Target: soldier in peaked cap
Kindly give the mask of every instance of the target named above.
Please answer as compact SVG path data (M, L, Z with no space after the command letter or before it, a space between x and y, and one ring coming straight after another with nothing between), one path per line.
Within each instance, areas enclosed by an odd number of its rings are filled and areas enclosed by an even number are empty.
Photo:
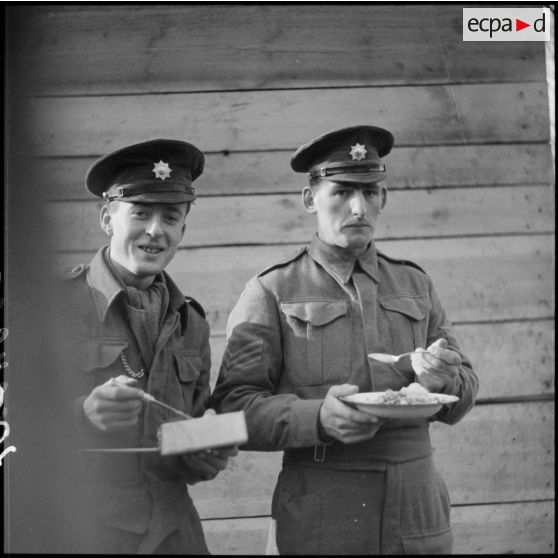
M286 260L266 268L250 280L232 312L227 325L227 345L211 404L220 411L245 410L250 441L241 449L265 451L284 450L283 465L273 496L271 544L282 554L352 554L449 553L452 547L448 493L433 464L429 430L431 420L453 425L465 416L474 404L479 383L468 359L462 352L428 275L414 263L387 257L375 248L374 231L387 197L385 158L395 142L390 131L373 126L355 126L327 133L300 147L290 159L294 171L308 174L309 182L302 190L303 207L316 218L317 233L308 245ZM442 393L448 402L434 416L405 419L379 417L342 399L360 392L398 391L413 384L413 390ZM411 351L416 353L395 363L376 362L366 356L371 353L401 354Z
M160 406L146 405L141 398L144 392L186 414L197 417L208 411L210 365L209 328L203 309L194 299L185 296L164 270L175 254L185 231L187 215L195 198L194 181L201 175L204 165L204 154L189 142L167 139L156 139L126 147L100 158L86 174L86 188L107 203L101 208L100 223L110 243L100 249L89 264L66 269L63 279L64 314L71 353L67 376L75 395L74 414L77 440L88 452L80 452L83 459L82 469L89 497L87 507L96 502L94 519L90 532L84 535L84 553L127 553L208 554L200 520L188 493L187 485L214 478L237 450L233 448L176 456L162 456L147 449L158 447L158 428L164 422L176 420L176 416Z

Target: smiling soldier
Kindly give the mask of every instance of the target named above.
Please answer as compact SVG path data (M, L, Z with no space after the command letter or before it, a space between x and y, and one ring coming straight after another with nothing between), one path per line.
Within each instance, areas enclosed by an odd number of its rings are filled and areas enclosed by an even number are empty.
M276 522L276 544L280 554L354 554L449 553L452 548L448 492L433 463L429 429L431 419L454 425L473 407L479 383L467 358L463 355L427 274L414 263L389 258L375 248L374 235L379 217L387 201L386 168L381 158L389 153L394 142L391 132L374 126L356 126L330 132L297 149L290 162L294 171L309 173L309 184L303 188L302 199L306 211L316 217L317 232L310 244L288 259L265 269L250 280L230 316L227 328L228 339L212 404L221 411L245 410L250 440L243 449L266 451L284 450L283 465L272 500L272 516ZM359 392L398 390L417 381L430 391L454 395L460 398L429 419L378 419L367 412L350 407L339 398ZM429 346L429 353L416 354L414 368L408 357L395 364L374 363L366 356L373 352L398 354Z
M177 419L167 408L143 403L144 391L181 412L197 417L205 413L210 394L209 382L210 364L209 327L202 308L195 300L185 297L164 270L175 255L186 228L186 219L196 195L192 183L203 171L204 155L198 148L184 141L157 139L129 146L100 158L87 173L86 184L88 191L106 201L100 213L100 224L110 244L100 249L89 264L69 268L64 276L63 293L74 364L68 375L76 396L74 409L78 440L87 451L79 452L83 460L82 475L90 495L86 505L95 507L96 516L86 539L91 545L84 552L116 554L125 553L208 554L199 517L188 494L187 484L214 478L227 465L228 457L236 453L236 448L168 456L157 453L158 429L162 423Z

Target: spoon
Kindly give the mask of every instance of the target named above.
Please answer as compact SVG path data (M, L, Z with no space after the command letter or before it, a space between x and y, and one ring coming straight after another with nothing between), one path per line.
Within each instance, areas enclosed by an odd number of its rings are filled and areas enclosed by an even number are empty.
M143 400L160 406L178 415L185 419L190 419L193 417L171 406L160 401L155 398L150 394L143 392L141 396Z
M144 401L158 405L180 416L185 419L190 419L193 418L189 415L156 399L155 397L149 394L142 390L141 397ZM127 385L123 382L121 382L116 378L111 378L110 382L113 385L120 385L124 386Z
M398 355L394 355L383 353L372 353L368 354L368 357L383 363L395 363L403 357L418 352L428 352L422 349L415 349L415 350Z

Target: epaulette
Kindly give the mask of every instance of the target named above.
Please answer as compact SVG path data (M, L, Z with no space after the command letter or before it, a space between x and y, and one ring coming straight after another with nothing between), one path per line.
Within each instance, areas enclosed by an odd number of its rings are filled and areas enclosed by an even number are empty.
M80 276L85 272L87 267L86 264L80 264L78 265L74 265L62 267L55 270L55 275L59 278L63 280L67 280L74 279Z
M408 265L417 269L426 274L427 274L425 270L421 268L418 264L409 260L397 259L389 257L383 253L378 250L377 251L377 256L381 257L388 261L392 263Z
M300 257L309 249L305 246L300 248L293 254L287 258L279 262L270 265L258 272L257 275L259 277L277 268L283 267L294 261Z
M188 297L185 297L186 302L190 305L204 318L206 318L206 315L204 309L200 303L194 299L190 297L186 296Z

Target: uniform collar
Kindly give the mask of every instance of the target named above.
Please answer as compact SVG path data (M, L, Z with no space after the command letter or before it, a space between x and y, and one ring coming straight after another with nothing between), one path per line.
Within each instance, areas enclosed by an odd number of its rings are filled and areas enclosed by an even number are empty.
M357 261L361 269L376 282L380 282L378 270L376 249L373 240L370 244L366 252L358 259L350 255L347 251L340 247L326 244L315 234L308 249L309 255L331 275L336 277L343 283L347 283L350 279Z
M105 320L108 310L117 300L121 296L125 296L125 285L113 272L107 263L106 258L108 255L109 246L105 246L96 253L89 266L88 279L88 283L91 289L98 316L101 321ZM167 274L164 272L155 278L161 280L166 284L169 294L169 310L173 312L180 309L183 314L182 319L186 320L186 307L184 295L177 286Z

